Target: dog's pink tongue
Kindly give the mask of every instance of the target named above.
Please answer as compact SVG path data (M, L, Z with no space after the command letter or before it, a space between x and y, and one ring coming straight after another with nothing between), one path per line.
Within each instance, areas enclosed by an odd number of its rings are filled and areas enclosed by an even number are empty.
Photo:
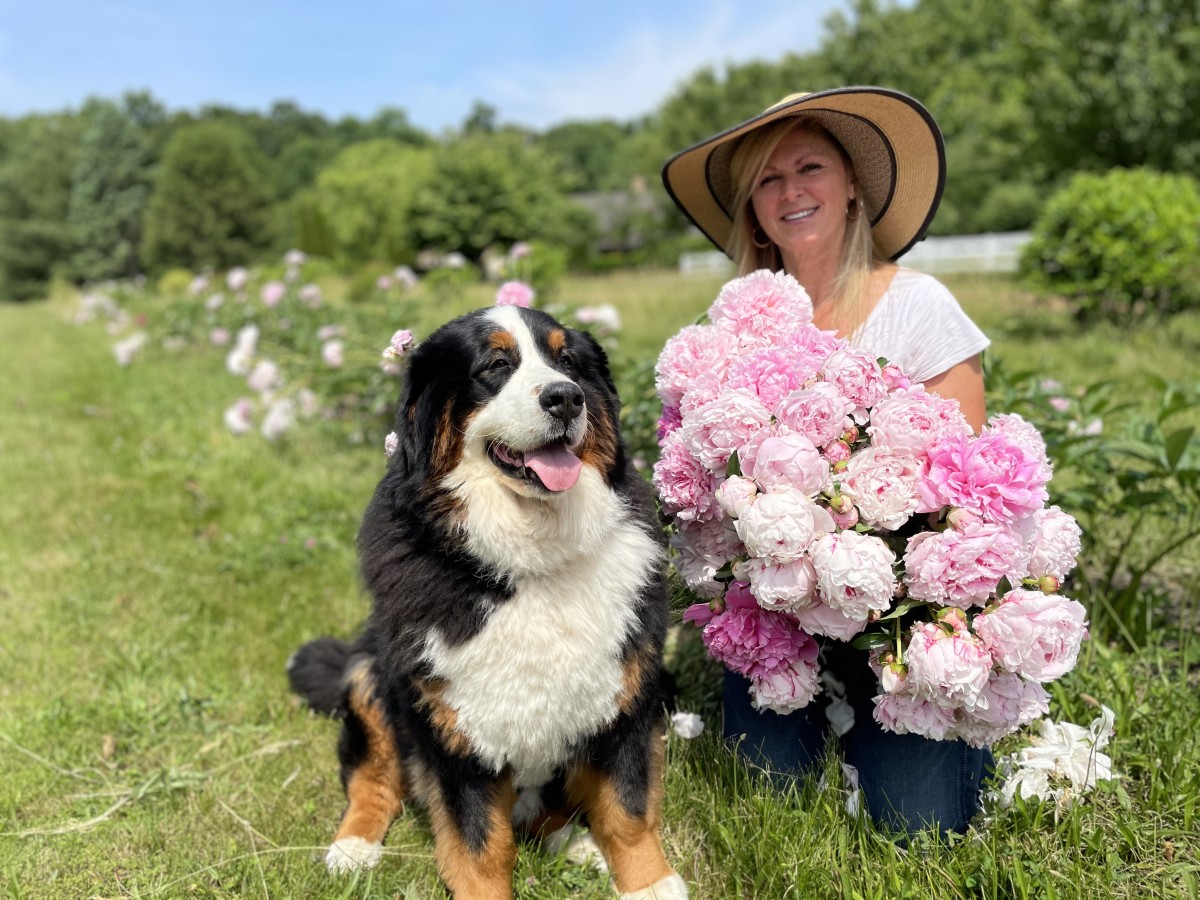
M568 490L577 483L583 462L562 445L525 452L525 465L532 468L547 489L556 492Z

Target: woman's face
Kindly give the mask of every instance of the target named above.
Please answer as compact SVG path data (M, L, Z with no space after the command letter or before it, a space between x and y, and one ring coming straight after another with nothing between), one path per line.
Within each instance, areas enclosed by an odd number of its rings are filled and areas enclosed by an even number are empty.
M820 133L799 127L789 132L777 145L752 189L751 203L760 226L770 240L780 248L785 264L829 253L840 255L847 226L848 203L856 196L848 168L838 148Z

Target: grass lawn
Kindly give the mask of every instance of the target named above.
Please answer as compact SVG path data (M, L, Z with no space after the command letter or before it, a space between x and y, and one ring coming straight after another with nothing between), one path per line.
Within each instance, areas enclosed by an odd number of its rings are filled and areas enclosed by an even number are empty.
M0 837L0 885L8 898L440 898L427 816L412 808L392 827L380 868L358 878L334 879L319 861L343 808L335 755L337 726L308 712L288 693L283 663L298 644L318 634L352 634L369 608L357 582L353 544L360 515L384 465L381 448L338 441L329 430L302 427L279 445L227 432L220 413L238 394L219 353L202 347L150 348L129 368L118 368L102 326L71 324L73 298L0 308ZM846 812L843 792L810 779L788 794L774 792L736 762L716 740L715 668L697 655L691 633L679 633L673 660L683 676L682 706L703 713L710 728L695 741L669 738L664 838L668 854L698 898L1171 898L1200 896L1200 649L1174 634L1130 654L1090 641L1075 671L1053 687L1052 716L1087 725L1103 703L1117 712L1117 735L1108 749L1121 780L1102 786L1066 812L1033 803L998 812L952 847L919 837L906 850ZM995 343L993 354L1008 367L1045 370L1070 387L1118 376L1136 398L1138 373L1196 380L1200 334L1197 317L1142 330L1076 332L1062 311L1034 303L1002 279L959 279L949 284ZM558 298L571 304L616 303L625 322L619 352L631 359L653 359L665 338L706 309L719 283L648 272L569 281ZM521 898L610 898L607 878L532 848L520 856L514 887ZM421 333L454 310L441 306L424 314ZM1178 577L1200 575L1194 557ZM464 306L489 302L482 292Z

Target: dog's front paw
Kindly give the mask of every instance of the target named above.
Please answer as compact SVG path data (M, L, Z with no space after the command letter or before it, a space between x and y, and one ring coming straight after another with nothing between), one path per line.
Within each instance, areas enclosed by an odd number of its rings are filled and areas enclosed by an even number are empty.
M374 868L382 858L383 849L381 844L371 842L359 837L349 837L335 841L329 848L325 857L325 862L329 871L334 874L344 874L363 869Z
M544 841L545 846L550 853L562 853L566 859L575 864L593 867L602 872L608 871L608 865L598 846L587 829L573 824L569 824L545 836Z
M620 894L620 900L687 900L689 895L687 886L683 879L675 872L668 876L643 889L627 893Z

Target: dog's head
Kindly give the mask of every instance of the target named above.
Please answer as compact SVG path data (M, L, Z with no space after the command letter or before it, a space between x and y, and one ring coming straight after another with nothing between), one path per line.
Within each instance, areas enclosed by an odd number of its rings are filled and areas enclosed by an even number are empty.
M397 418L398 447L392 463L406 477L417 476L431 486L463 465L491 474L514 492L533 498L549 498L571 490L585 465L593 466L610 484L625 467L618 429L619 405L604 351L589 334L564 327L543 311L507 306L474 311L441 327L412 351Z

